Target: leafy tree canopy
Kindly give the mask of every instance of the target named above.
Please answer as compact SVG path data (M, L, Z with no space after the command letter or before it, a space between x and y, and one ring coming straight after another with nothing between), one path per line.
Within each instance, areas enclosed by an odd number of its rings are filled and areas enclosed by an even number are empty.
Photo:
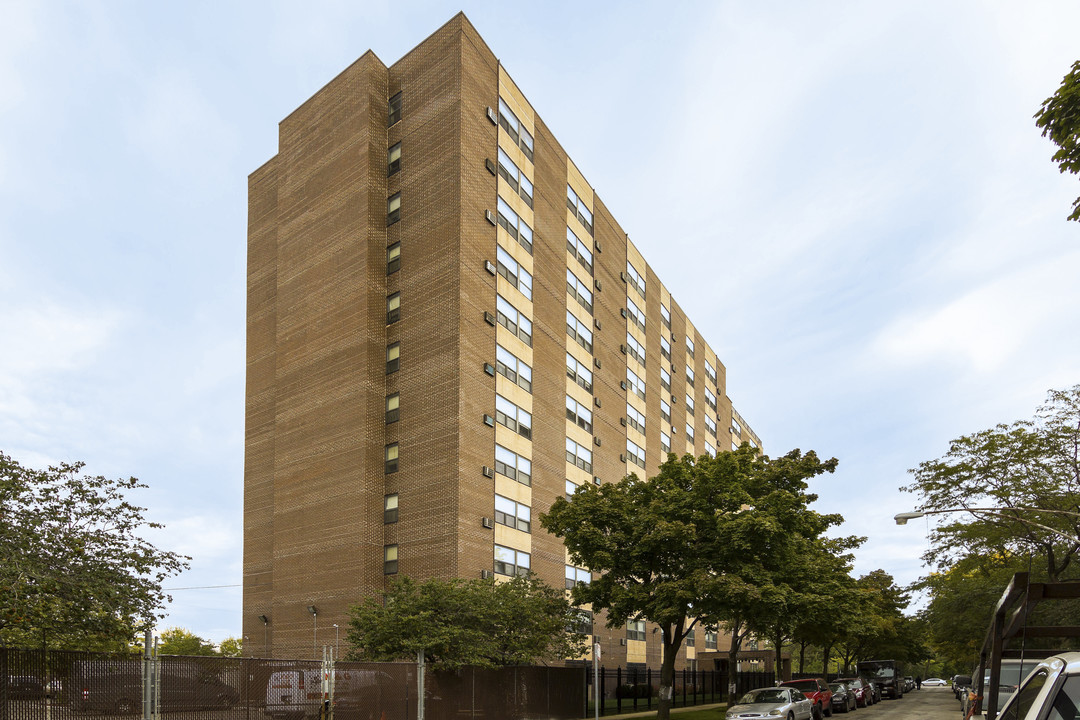
M954 440L944 458L923 462L912 471L916 481L902 489L920 495L919 509L934 512L968 509L964 514L943 514L945 520L931 531L931 549L923 556L926 563L943 569L968 556L991 556L1002 553L1023 557L1035 556L1049 580L1063 579L1080 552L1080 384L1064 391L1051 391L1045 404L1039 408L1034 418L996 427Z
M776 612L792 599L792 587L775 580L792 561L799 539L819 537L827 528L842 521L839 515L820 515L807 507L817 496L807 493L807 479L835 469L836 459L820 462L815 453L795 451L771 460L745 444L736 451L678 459L671 453L655 477L643 481L633 474L617 483L583 486L568 500L560 496L540 519L543 528L564 540L574 562L592 569L593 581L574 587L573 601L608 611L607 625L614 628L631 619L655 622L662 629L663 659L659 718L668 717L675 658L688 630L699 622L711 626L737 618L759 621L763 613Z
M1051 158L1059 165L1060 172L1076 174L1080 173L1080 61L1077 61L1066 75L1057 91L1044 101L1039 111L1035 115L1036 125L1043 130L1042 135L1051 139L1059 148ZM1068 220L1080 221L1080 197L1073 204L1073 212L1068 216Z
M130 503L125 496L144 485L134 478L116 479L81 474L83 463L63 464L43 470L24 467L8 456L0 452L0 641L10 645L123 650L130 638L158 615L166 598L161 587L162 580L187 568L187 558L155 547L139 535L144 529L162 527L143 518L144 509Z
M486 667L525 664L582 656L586 638L567 631L579 617L579 611L570 605L563 590L552 588L530 574L503 581L488 579L465 580L461 579L417 581L405 576L394 581L385 597L372 597L353 607L346 641L351 647L347 659L382 661L415 659L419 651L424 651L426 660L437 670L451 670L467 665Z
M165 630L160 634L157 649L158 655L214 656L220 654L213 643L183 628L174 627Z
M220 655L227 657L242 657L242 638L238 637L229 637L222 641L219 645L218 651Z

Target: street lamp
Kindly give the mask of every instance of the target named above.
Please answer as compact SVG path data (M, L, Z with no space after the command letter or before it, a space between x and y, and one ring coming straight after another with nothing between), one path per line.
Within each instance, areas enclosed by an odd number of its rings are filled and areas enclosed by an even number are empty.
M339 656L339 625L335 623L333 626L335 630L335 660L337 660Z
M1067 515L1080 518L1080 513L1071 511L1029 507L993 507L989 508L951 508L936 510L913 511L898 513L893 517L897 525L904 525L910 520L934 514L942 514L959 512L980 513L993 517L1033 526L1064 538L1072 542L1080 542L1080 538L1040 523L1014 515L1005 514L1001 511L1021 511L1051 513Z
M308 612L312 614L313 618L313 659L317 659L317 608L313 605L309 605L307 608Z

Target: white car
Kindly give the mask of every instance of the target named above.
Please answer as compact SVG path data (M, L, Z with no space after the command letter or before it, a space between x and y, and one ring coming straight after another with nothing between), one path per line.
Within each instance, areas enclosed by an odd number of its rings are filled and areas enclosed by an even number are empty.
M1041 661L1024 679L997 716L1001 720L1073 720L1080 717L1080 652L1067 652Z
M799 691L788 687L769 687L749 691L740 698L737 704L729 706L726 712L726 720L735 720L752 718L758 720L763 717L780 718L787 720L810 720L813 713L813 703Z
M945 680L938 678L930 678L922 681L922 686L938 686L942 687L948 684Z

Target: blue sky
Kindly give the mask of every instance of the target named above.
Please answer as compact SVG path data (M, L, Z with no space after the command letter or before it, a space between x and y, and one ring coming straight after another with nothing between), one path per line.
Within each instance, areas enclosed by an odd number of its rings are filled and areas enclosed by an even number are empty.
M504 3L478 2L139 3L0 0L0 441L0 449L31 466L81 458L94 474L141 477L150 487L137 498L166 529L153 539L193 557L192 568L168 587L238 586L241 581L246 213L246 176L276 153L278 122L370 47L389 65L462 9L727 367L728 393L774 455L797 447L841 460L838 472L815 483L819 510L845 514L843 532L869 536L856 561L859 574L881 567L905 583L918 577L927 528L922 521L896 528L891 516L916 504L898 489L916 463L942 455L953 437L1031 415L1048 390L1080 383L1080 224L1065 222L1080 181L1059 174L1031 117L1079 56L1080 4L1073 1L741 2ZM167 621L216 640L240 633L240 588L176 590Z

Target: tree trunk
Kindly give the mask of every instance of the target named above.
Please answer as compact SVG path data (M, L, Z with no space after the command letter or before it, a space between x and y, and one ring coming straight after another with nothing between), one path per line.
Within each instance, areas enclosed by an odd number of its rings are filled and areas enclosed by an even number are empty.
M829 678L829 667L832 645L830 644L822 647L823 657L823 677L827 682Z
M801 640L800 644L799 667L799 673L804 675L805 671L805 653L807 645L807 642Z
M674 669L677 654L680 648L682 640L682 621L673 626L665 624L661 628L661 636L663 652L661 671L657 720L669 720L673 701Z
M731 641L728 653L728 690L727 699L729 705L737 699L738 688L737 684L738 666L738 655L741 648L742 632L743 632L741 619L736 618L729 626L731 633Z
M774 645L775 665L776 681L779 682L783 680L782 661L782 646L783 636L779 633L773 637Z

